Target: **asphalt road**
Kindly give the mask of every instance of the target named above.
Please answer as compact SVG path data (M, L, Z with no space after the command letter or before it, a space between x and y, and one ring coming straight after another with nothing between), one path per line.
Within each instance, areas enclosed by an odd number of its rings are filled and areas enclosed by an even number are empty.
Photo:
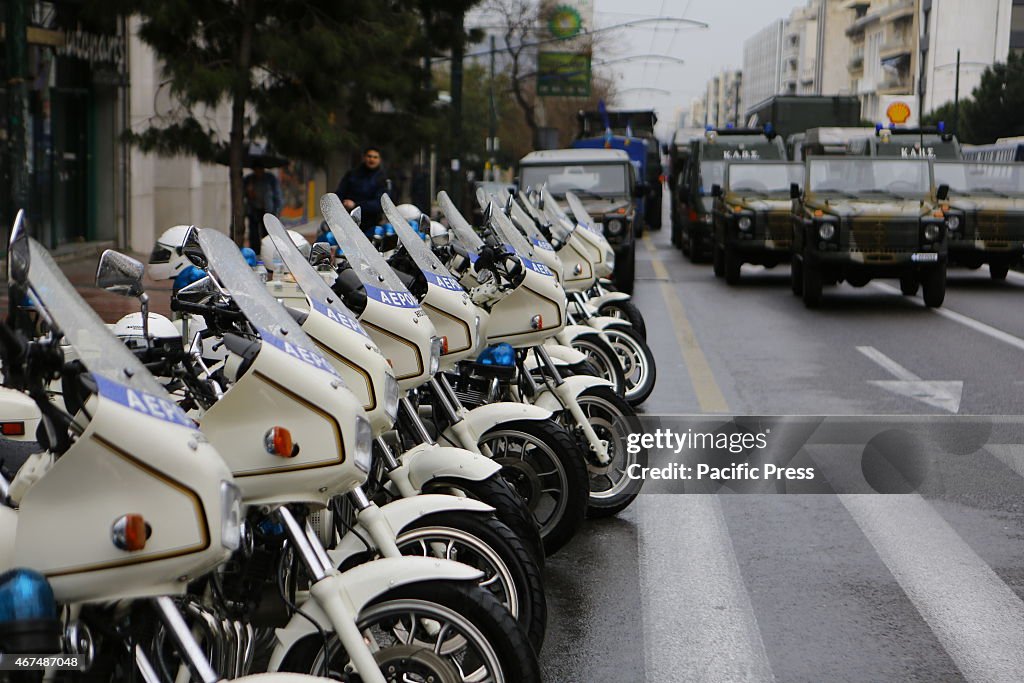
M916 491L902 496L858 493L802 495L643 495L617 518L589 522L584 532L547 563L551 615L542 659L547 680L558 682L800 681L1022 681L1024 671L1024 448L1010 444L952 452L926 447L901 459L928 471ZM649 342L658 360L658 387L643 408L648 415L711 413L763 415L1023 415L1024 406L1024 276L1014 273L1006 283L991 283L986 271L951 271L946 305L936 312L899 293L895 282L827 289L822 309L810 312L789 292L789 268L744 268L742 285L732 288L715 279L709 265L693 265L668 244L668 229L653 233L638 250L636 300L648 320ZM808 447L803 455L833 482L852 482L861 474L863 450L860 446ZM945 436L971 440L972 426L950 421Z

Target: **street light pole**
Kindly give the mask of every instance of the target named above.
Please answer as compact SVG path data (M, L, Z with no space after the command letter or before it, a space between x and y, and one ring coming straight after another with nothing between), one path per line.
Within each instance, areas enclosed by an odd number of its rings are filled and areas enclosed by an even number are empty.
M959 114L959 98L960 72L961 52L959 48L957 51L956 66L955 88L954 103L954 118L953 129L954 135L958 136L960 119Z
M21 208L28 209L28 178L26 128L27 98L26 69L27 35L26 0L7 0L5 16L6 34L5 41L6 73L8 90L7 115L10 161L9 174L11 206L7 222Z
M488 150L490 152L488 165L489 167L490 177L484 180L496 180L495 173L495 167L497 147L497 117L495 93L496 61L496 39L493 33L490 37L490 56L489 105L489 127Z
M465 36L464 25L465 11L461 8L455 9L453 43L451 53L451 116L450 126L451 136L450 185L452 198L461 211L463 204L461 177L462 173L460 156L462 147L462 103L463 61L465 50Z

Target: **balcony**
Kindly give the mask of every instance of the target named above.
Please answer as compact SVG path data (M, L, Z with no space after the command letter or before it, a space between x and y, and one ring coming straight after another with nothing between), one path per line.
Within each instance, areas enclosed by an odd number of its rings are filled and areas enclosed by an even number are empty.
M872 12L854 21L845 31L846 35L851 38L862 35L867 27L875 23L880 21L880 14L876 12Z
M915 5L914 0L903 0L888 7L882 15L881 20L884 22L894 22L904 20L912 20L914 16Z
M881 95L898 94L904 94L908 95L912 94L912 79L907 75L902 74L897 76L891 76L884 79L878 84L877 93Z
M884 60L905 56L908 57L912 54L913 49L912 45L909 41L898 38L887 42L882 45L879 52L880 58Z
M870 5L870 0L843 0L839 6L843 9L854 9L865 8Z
M863 70L864 56L863 47L852 54L848 63L848 70L852 72Z

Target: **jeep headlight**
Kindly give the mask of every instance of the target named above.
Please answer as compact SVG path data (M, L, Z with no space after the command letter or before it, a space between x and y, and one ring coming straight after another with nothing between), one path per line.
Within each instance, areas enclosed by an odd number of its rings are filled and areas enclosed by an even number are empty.
M960 218L957 214L953 214L946 217L946 225L950 231L956 231L960 226Z
M221 518L221 543L224 548L233 552L240 547L242 532L242 493L238 486L231 482L222 480L220 486Z
M612 219L605 222L606 231L609 236L617 236L621 234L625 225L621 219Z
M431 343L430 356L428 370L428 374L432 375L436 374L439 368L439 364L442 348L442 340L438 337L431 337Z
M354 456L353 460L356 467L365 473L369 473L372 463L372 444L373 438L372 429L368 420L361 415L356 415L356 422Z
M737 224L738 228L742 231L747 231L751 228L752 224L752 219L748 216L741 216L738 220Z
M925 225L923 233L926 241L935 241L941 236L941 228L939 223L929 223Z
M819 225L818 230L819 237L824 240L831 240L835 235L835 225L830 222L824 222Z
M713 222L713 218L711 214L703 214L700 218L701 222L706 224L710 224Z
M389 372L385 374L384 401L384 412L393 423L396 419L398 414L399 396L399 386L398 382L393 374Z

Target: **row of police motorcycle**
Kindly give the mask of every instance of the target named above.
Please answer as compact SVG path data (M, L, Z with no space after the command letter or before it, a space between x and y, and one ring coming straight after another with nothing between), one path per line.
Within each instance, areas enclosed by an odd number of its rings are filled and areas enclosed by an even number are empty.
M543 188L532 196L480 197L485 223L474 229L442 191L438 198L448 226L382 199L391 230L369 240L333 193L321 198L327 240L311 245L267 214L264 249L274 276L219 231L180 225L162 234L150 259L150 276L174 280L172 320L148 311L141 263L115 251L104 252L97 271L97 285L141 300L141 312L106 326L70 285L45 248L29 237L21 213L12 230L8 256L9 312L0 329L4 384L0 420L38 428L8 431L0 442L0 655L53 654L54 665L74 661L74 670L12 673L27 680L186 681L254 680L287 683L328 679L356 682L539 682L538 654L546 631L546 602L541 572L546 557L568 542L587 516L613 515L634 501L641 483L625 474L630 464L646 465L646 452L628 453L615 437L634 426L634 407L651 393L656 372L639 312L629 299L601 284L612 268L613 252L578 200L569 194L571 218Z

